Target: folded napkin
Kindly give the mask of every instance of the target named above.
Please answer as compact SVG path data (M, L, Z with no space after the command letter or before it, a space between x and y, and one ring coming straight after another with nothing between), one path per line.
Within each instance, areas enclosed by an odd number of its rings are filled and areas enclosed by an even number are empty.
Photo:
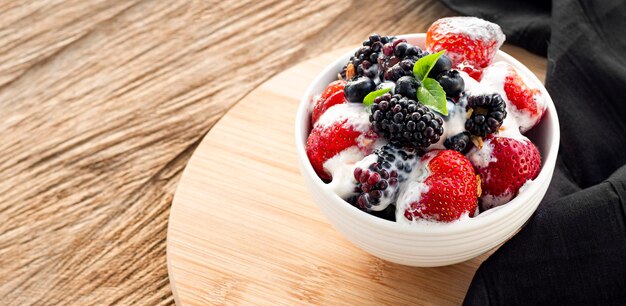
M441 0L448 6L461 14L477 16L501 25L509 42L548 57L548 68L546 86L556 106L561 126L561 141L556 170L546 196L526 226L484 262L476 273L464 301L465 305L538 304L591 305L626 304L626 1L620 0L587 1L555 0L551 2L498 0L484 1Z

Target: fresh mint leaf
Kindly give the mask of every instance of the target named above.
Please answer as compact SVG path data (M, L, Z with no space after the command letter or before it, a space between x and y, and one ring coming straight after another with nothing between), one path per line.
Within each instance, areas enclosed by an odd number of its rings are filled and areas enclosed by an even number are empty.
M419 59L414 65L413 72L416 78L421 81L425 79L436 63L440 56L444 54L445 50L436 53L430 54Z
M391 90L391 88L381 88L383 89L376 90L367 94L363 101L363 104L367 106L371 106L376 98L383 95Z
M422 82L420 87L418 87L417 94L417 99L424 105L445 116L449 115L448 114L445 92L439 83L435 79L429 78L425 78Z

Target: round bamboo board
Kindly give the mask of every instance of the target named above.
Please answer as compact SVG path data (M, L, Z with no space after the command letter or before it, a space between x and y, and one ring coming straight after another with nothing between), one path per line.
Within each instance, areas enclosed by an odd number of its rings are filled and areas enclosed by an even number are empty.
M217 123L200 144L188 164L180 183L172 205L168 232L167 253L170 281L178 305L235 304L348 304L352 305L375 304L460 304L475 271L488 254L457 265L435 268L419 268L398 265L378 259L358 249L332 228L312 201L299 172L294 142L294 119L299 100L310 82L331 61L348 50L343 49L308 60L270 79L239 102ZM536 71L543 70L541 65L530 65Z

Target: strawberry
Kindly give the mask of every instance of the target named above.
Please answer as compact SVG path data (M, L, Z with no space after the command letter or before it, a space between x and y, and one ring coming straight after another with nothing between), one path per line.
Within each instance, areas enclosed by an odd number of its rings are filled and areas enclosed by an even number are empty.
M431 151L422 157L421 162L422 166L415 169L414 176L418 177L408 184L399 196L397 203L398 210L397 219L403 218L407 221L422 219L445 222L451 222L460 218L463 214L468 213L470 217L476 213L478 198L477 177L471 164L465 156L455 150L440 150L438 151Z
M505 79L504 90L511 106L515 106L509 108L514 117L516 117L521 132L524 133L539 123L544 113L546 106L545 101L541 95L539 90L535 88L529 88L513 67L510 67L509 72Z
M350 103L334 105L320 117L308 137L306 147L307 155L314 169L320 178L324 180L331 180L332 174L325 163L334 157L349 149L354 149L346 154L347 156L340 163L355 163L373 151L375 140L379 137L376 133L372 131L369 122L369 115L362 104Z
M320 97L316 101L312 113L312 124L316 123L321 115L330 107L337 104L346 103L346 100L344 96L344 88L347 81L341 80L336 80L328 85Z
M529 180L535 179L539 173L541 165L541 160L539 152L535 145L525 137L520 135L521 138L517 139L502 137L491 135L485 139L481 148L474 148L468 153L468 157L476 169L477 173L481 176L481 181L482 195L480 199L482 208L486 210L506 203L518 194L520 188Z
M514 125L518 126L521 133L524 133L539 123L545 111L546 103L538 89L529 87L518 73L513 66L505 62L497 62L487 67L483 72L483 76L481 82L482 85L489 86L498 92L505 99L507 111L510 117L515 119ZM513 126L511 123L505 127Z
M466 72L475 79L479 80L483 68L487 67L505 40L505 36L498 25L476 17L449 17L440 19L434 22L427 31L426 44L428 52L437 52L442 50L446 50L448 55L451 59L454 67Z

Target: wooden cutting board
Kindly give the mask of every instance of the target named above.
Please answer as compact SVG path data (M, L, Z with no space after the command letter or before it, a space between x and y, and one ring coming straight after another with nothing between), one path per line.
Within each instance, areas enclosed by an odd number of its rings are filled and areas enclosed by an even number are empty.
M367 304L460 304L476 269L488 254L457 265L435 268L421 268L402 266L378 259L357 248L332 228L315 205L306 189L298 167L294 141L294 119L299 100L310 82L330 62L348 50L343 49L306 61L270 79L239 102L213 128L203 140L190 160L180 182L172 205L168 231L167 252L170 283L178 305L253 304L257 305L334 304L362 305ZM541 75L545 70L545 61L529 56L531 69Z

